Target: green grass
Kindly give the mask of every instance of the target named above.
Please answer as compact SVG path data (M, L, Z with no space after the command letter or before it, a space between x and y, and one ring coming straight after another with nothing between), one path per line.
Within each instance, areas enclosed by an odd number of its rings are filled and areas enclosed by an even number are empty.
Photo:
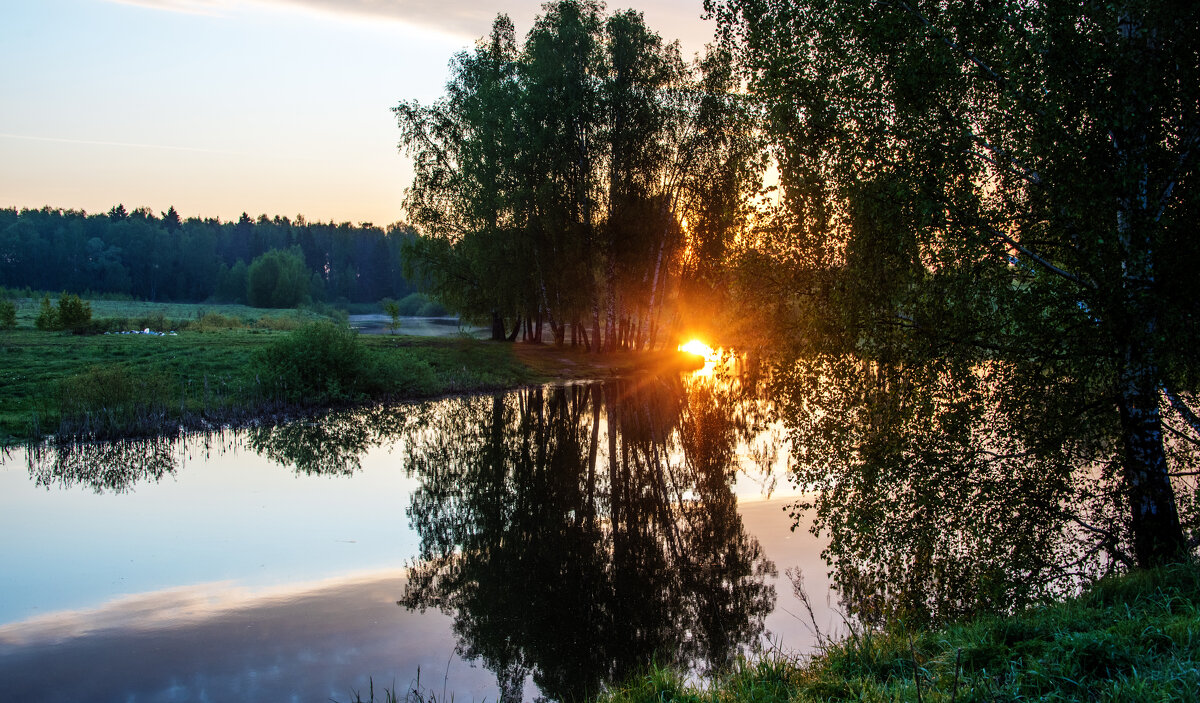
M125 408L140 401L136 389L119 390L112 398L105 398L104 383L116 390L119 379L103 375L107 369L132 383L153 380L140 400L145 407L200 412L206 408L218 415L235 406L237 400L246 396L247 380L241 370L247 367L251 353L275 333L252 330L229 331L218 333L182 333L177 336L110 335L78 336L65 332L44 332L22 329L0 334L0 440L7 442L38 438L45 433L57 431L64 415L83 410L86 404L99 411L107 400Z
M251 415L279 411L278 403L260 393L252 370L255 353L286 337L287 331L253 328L182 331L175 336L112 335L77 335L20 328L0 333L0 445L39 439L49 434L73 434L102 437L152 434L185 424L236 422ZM519 361L512 345L451 338L388 337L363 335L359 338L379 362L369 395L356 400L395 400L512 387L549 380L553 376ZM415 370L421 383L410 382Z
M253 326L258 320L289 318L303 322L321 318L317 313L305 310L287 309L266 309L234 304L182 303L162 303L143 301L99 300L87 300L92 310L93 319L111 319L124 320L131 323L141 320L160 318L180 326L198 320L211 313L238 320L245 326ZM32 299L16 299L18 328L32 328L38 313L40 298ZM57 294L51 294L52 302L57 301ZM134 324L127 329L135 329Z
M94 319L121 320L120 329L177 329L177 335L162 336L50 332L33 329L37 301L22 300L16 330L0 330L0 446L41 439L47 436L106 438L172 432L182 425L232 424L296 408L298 394L267 388L254 366L267 350L311 321L326 319L310 311L256 309L237 305L165 304L134 301L90 301ZM680 370L681 356L675 353L588 355L581 350L481 341L460 336L416 337L401 335L358 335L370 358L357 372L363 382L345 383L327 393L311 383L298 404L311 411L323 405L409 399L499 389L563 379L598 378L641 370Z
M1140 572L1102 581L1077 598L1012 615L983 617L937 630L907 631L900 626L873 633L857 633L803 662L775 654L742 666L721 680L698 686L685 683L678 674L657 669L608 693L603 699L606 703L773 701L888 701L925 703L1003 701L1199 701L1200 694L1200 568L1193 564Z

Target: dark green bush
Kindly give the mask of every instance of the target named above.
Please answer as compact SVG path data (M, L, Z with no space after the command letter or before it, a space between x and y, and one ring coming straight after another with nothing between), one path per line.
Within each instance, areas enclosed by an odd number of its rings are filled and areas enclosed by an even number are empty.
M401 349L377 353L375 371L372 376L372 390L376 393L403 397L424 396L436 393L440 388L434 369L429 363L409 350Z
M411 293L398 302L399 312L401 316L430 317L446 315L445 307L436 302L432 301L425 295L421 293Z
M366 347L355 331L329 321L319 321L305 324L254 355L251 367L256 385L268 399L291 404L314 405L388 397L409 397L433 394L440 389L435 371L428 362L407 350L391 350L376 352Z
M64 329L79 333L85 332L92 318L92 311L89 303L85 302L77 295L63 292L58 300L57 321L58 329Z
M373 371L371 355L354 330L326 321L320 321L306 324L267 347L255 353L251 367L259 388L270 398L289 403L310 405L359 399L369 390Z
M138 434L156 431L161 425L161 419L174 404L179 395L179 385L165 371L141 369L133 371L122 365L93 366L82 372L64 379L58 383L58 397L61 422L60 431L64 433L97 437L117 437L133 433Z
M16 328L16 306L12 301L5 299L0 299L0 329L10 330Z
M40 302L39 313L35 321L36 328L40 330L50 330L61 329L58 325L58 317L57 310L53 307L48 294L44 294Z
M40 303L39 314L35 321L35 326L42 330L70 330L78 334L88 331L92 316L91 306L77 295L63 292L58 299L57 306L52 304L48 295L44 295Z

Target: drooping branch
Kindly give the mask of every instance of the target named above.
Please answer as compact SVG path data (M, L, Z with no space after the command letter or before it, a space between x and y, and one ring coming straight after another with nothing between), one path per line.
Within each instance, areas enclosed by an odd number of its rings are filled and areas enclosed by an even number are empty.
M1200 419L1193 410L1166 386L1161 386L1162 393L1172 407L1195 434L1200 438Z
M1200 140L1200 127L1194 125L1189 132L1189 136L1181 142L1182 150L1179 155L1171 175L1163 189L1158 201L1158 206L1153 219L1155 224L1159 223L1164 213L1182 174L1190 161L1195 148Z
M948 203L944 203L964 225L977 227L998 240L1008 245L1052 273L1083 287L1096 290L1097 285L1079 275L1066 270L1056 265L991 224L978 217L964 217L964 213Z
M1035 170L1022 164L1013 156L970 131L971 139L997 156L999 159L1003 159L1031 184L1041 186L1043 182L1039 173ZM999 161L979 152L971 152L999 168L1004 168L1004 164Z
M988 64L978 57L975 53L949 38L941 29L936 26L921 12L903 0L898 1L899 6L922 22L925 27L933 31L939 40L954 51L958 52L965 56L969 61L987 74L1001 87L1006 88L1008 81ZM884 1L878 4L889 4Z

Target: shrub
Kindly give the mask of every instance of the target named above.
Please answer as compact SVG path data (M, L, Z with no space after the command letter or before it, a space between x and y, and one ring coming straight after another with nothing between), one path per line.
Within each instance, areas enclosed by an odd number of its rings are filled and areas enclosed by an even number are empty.
M0 299L0 329L10 330L16 328L16 306L12 301L4 299Z
M302 325L301 321L294 317L284 316L263 316L255 321L254 326L259 329L279 331L290 331L298 329Z
M401 397L426 396L437 392L440 388L434 368L424 359L420 358L410 350L400 349L380 354L370 379L371 388L376 392Z
M418 314L424 317L439 317L447 315L447 311L439 302L428 300L420 307Z
M400 304L396 301L390 298L386 298L381 301L381 306L386 314L391 318L390 330L394 333L400 328L400 319L401 315Z
M178 385L167 373L157 370L138 369L136 373L121 365L93 366L58 383L59 409L61 416L60 432L97 437L116 437L131 433L151 432L160 427L159 419L163 417L178 395Z
M40 330L62 330L67 329L80 334L88 331L92 316L91 306L77 295L63 292L60 296L56 307L52 304L48 295L44 295L40 303L39 313L34 325Z
M349 400L361 397L369 387L374 369L370 353L352 329L326 321L307 323L254 355L251 368L262 391L270 397L283 402L307 405Z
M40 330L51 330L60 329L58 321L58 317L57 310L53 307L48 294L44 294L40 302L39 313L35 321L36 328Z
M186 326L187 329L202 332L231 329L241 329L244 325L243 321L237 317L221 315L220 313L208 312L198 319L190 322Z
M58 302L58 324L60 329L68 329L78 333L85 331L92 318L92 311L89 303L83 301L78 295L64 293L60 295Z
M144 313L133 321L136 330L147 329L164 332L173 328L174 326L170 320L166 318L163 312L159 311Z

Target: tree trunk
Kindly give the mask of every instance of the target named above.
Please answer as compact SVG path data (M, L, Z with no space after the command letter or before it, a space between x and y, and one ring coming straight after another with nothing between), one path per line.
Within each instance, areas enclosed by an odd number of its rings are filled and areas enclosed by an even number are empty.
M1184 559L1187 553L1186 541L1180 524L1164 451L1160 408L1156 381L1157 373L1152 362L1139 358L1138 344L1134 342L1126 346L1126 362L1121 370L1119 407L1122 433L1124 477L1131 516L1135 559L1139 567L1147 568Z
M1135 558L1139 567L1151 567L1184 559L1188 550L1178 515L1165 455L1158 390L1162 381L1155 351L1160 336L1156 282L1155 244L1152 234L1157 223L1149 205L1150 143L1156 108L1153 95L1145 90L1147 59L1156 51L1155 32L1145 29L1140 11L1128 3L1118 9L1120 45L1123 55L1114 74L1114 93L1124 109L1124 121L1114 126L1110 134L1116 160L1118 193L1116 219L1117 239L1122 250L1117 329L1122 345L1117 388L1121 425L1124 478L1130 508Z
M610 253L606 265L606 321L604 349L609 352L615 349L616 339L616 317L617 313L616 288L616 270L614 256Z
M602 351L602 343L600 323L599 301L594 297L592 310L593 316L592 326L591 345L592 350L598 353Z
M511 333L507 338L507 342L515 342L516 338L518 335L522 327L522 321L519 315L515 320L513 329Z
M504 341L505 337L505 330L503 318L498 311L493 310L492 315L492 322L491 341Z

